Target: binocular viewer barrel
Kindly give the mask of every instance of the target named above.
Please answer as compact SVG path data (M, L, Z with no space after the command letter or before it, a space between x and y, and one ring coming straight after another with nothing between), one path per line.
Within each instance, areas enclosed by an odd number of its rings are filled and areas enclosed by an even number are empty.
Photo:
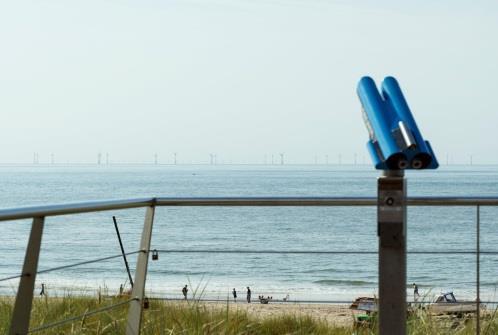
M362 113L370 138L367 147L376 169L387 170L422 169L435 169L439 166L437 160L428 141L424 140L395 78L387 76L382 83L380 93L371 77L364 77L359 81L357 92L362 105Z

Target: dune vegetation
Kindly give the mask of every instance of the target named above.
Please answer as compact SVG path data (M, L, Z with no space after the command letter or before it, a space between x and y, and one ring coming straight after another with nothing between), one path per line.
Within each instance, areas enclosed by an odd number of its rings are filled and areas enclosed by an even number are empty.
M195 300L187 302L150 300L149 307L143 312L142 334L290 334L345 335L376 334L376 324L371 324L356 328L335 326L324 320L308 315L275 315L262 318L253 316L245 310L240 309L229 303L216 307ZM128 297L86 297L66 295L62 297L43 297L34 299L30 329L36 334L124 334L127 315ZM475 334L475 318L462 316L458 317L434 316L421 310L412 314L408 321L408 334L460 334L465 335ZM2 297L0 301L0 334L8 333L14 300L9 297ZM487 313L481 322L481 334L498 334L498 323L495 313ZM37 328L58 323L52 327L36 331ZM102 310L102 312L89 315L94 310ZM73 320L63 323L59 322L71 318ZM113 308L105 309L113 305L118 305Z

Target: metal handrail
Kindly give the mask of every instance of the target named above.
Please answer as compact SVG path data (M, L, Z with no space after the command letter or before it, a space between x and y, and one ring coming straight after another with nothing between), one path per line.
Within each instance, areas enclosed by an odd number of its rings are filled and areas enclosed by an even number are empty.
M149 198L95 201L43 206L24 207L0 210L0 221L27 219L35 217L43 217L76 214L92 212L158 206L234 206L238 207L251 206L285 207L290 206L300 207L337 206L377 206L377 197L153 197ZM407 206L498 206L498 197L407 197Z
M298 207L311 206L376 206L378 197L220 197L198 198L160 198L155 198L156 206L277 206L294 206ZM498 197L407 197L407 206L498 206Z
M150 206L154 203L154 198L143 198L141 199L107 200L62 204L56 205L36 206L24 207L0 210L0 221L26 219L37 217L43 217L65 215L102 211L135 208Z
M130 303L126 333L135 335L140 333L142 306L144 300L145 284L155 208L160 206L171 207L179 206L188 207L204 206L223 207L282 207L286 206L299 207L321 207L378 206L383 206L383 202L379 204L377 197L152 197L148 198L84 202L54 205L6 209L0 210L0 221L27 219L33 218L31 233L29 238L23 270L19 276L20 282L15 304L11 327L10 334L28 333L29 319L33 297L33 289L37 273L47 272L48 270L37 271L43 227L46 217L104 211L137 208L147 208L145 218L137 261L137 267L135 273L135 285L132 292L133 299L125 303ZM476 281L477 299L480 300L479 256L487 252L480 250L479 239L480 221L479 210L481 206L498 206L498 197L411 197L396 200L398 205L403 203L407 206L457 206L476 207L476 233L477 243L475 252L461 251L453 252L461 254L466 253L476 254L476 269L477 277ZM373 254L378 253L373 251L310 251L286 250L292 253L358 253ZM170 252L220 252L215 250L170 250ZM49 270L65 268L96 261L92 260L54 268ZM449 251L413 251L412 253L447 253ZM30 330L32 332L61 324L61 322ZM243 253L255 251L245 250L224 250L225 253L232 252ZM477 325L477 334L480 330L480 317L478 304ZM258 252L265 253L276 253L277 251L266 250ZM118 256L113 256L100 259L97 261L113 258ZM487 253L497 253L492 250Z

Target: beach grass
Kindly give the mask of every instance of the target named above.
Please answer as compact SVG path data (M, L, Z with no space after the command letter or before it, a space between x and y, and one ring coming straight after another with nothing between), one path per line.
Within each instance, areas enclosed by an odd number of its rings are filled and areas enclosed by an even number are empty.
M228 334L253 335L294 334L341 335L349 334L364 335L377 334L375 323L367 327L354 329L353 326L335 326L324 320L311 315L295 314L268 315L264 317L252 315L246 310L229 303L213 306L197 300L187 301L171 301L151 300L148 309L143 311L142 334ZM93 334L97 335L112 334L124 334L127 315L127 297L90 297L72 296L68 294L61 297L43 297L34 299L32 312L30 329L80 315L115 304L123 303L123 305L94 315L86 316L67 323L34 333L35 334ZM420 309L408 318L408 333L413 335L432 334L457 334L466 335L475 334L475 318L435 316ZM0 334L8 333L14 298L4 296L0 301ZM498 320L495 313L486 313L481 323L481 334L498 334Z
M218 307L208 306L197 300L185 302L173 301L161 301L151 300L148 309L144 310L142 322L142 334L282 334L329 334L334 335L351 334L351 329L347 327L331 327L326 321L317 319L310 316L288 315L260 318L252 317L247 311L239 309L228 303ZM43 297L34 299L33 304L30 329L35 329L41 326L86 313L93 310L127 301L127 298L99 298L66 295L62 297ZM34 334L124 334L128 308L124 305L95 315L83 317L77 320L38 332ZM0 301L0 333L8 333L14 300L9 297L2 297Z

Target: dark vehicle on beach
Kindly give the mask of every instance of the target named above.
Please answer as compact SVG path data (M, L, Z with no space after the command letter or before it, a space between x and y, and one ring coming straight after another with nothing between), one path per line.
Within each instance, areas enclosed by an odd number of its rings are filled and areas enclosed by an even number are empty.
M260 296L258 297L261 304L268 304L272 299L273 298L269 296L265 298L264 296Z
M374 323L378 310L378 299L371 297L357 297L352 303L349 308L352 310L355 328L362 327L370 327Z
M477 312L477 301L457 301L457 300L452 292L447 292L443 293L436 298L434 303L432 303L427 306L427 310L432 313L441 314L454 314L473 313Z

